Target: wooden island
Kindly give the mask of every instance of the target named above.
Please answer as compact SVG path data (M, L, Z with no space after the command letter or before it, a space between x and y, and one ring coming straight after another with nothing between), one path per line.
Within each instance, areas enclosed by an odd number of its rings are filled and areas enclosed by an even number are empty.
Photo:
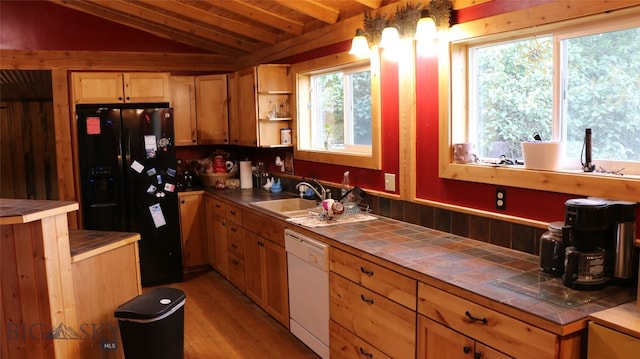
M67 213L79 209L76 202L34 200L0 199L0 270L1 274L0 353L2 358L123 358L118 325L113 313L117 306L142 293L141 289L137 242L141 237L136 233L72 230L68 228Z

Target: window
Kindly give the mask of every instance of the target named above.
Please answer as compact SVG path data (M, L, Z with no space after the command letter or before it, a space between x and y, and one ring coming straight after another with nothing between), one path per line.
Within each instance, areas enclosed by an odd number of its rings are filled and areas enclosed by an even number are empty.
M308 92L309 96L306 108L310 111L311 127L312 127L310 149L332 151L362 152L367 154L371 153L371 78L368 64L364 66L357 66L328 71L310 75L311 86Z
M639 114L640 79L638 51L640 5L619 9L603 3L588 17L575 8L566 8L564 2L550 2L535 8L545 13L554 14L553 19L531 17L529 10L509 13L508 17L521 19L505 26L503 15L453 26L450 36L450 43L439 52L439 83L442 88L450 87L448 91L440 91L439 120L440 141L439 148L439 175L443 178L571 194L640 201ZM561 140L566 146L567 160L578 168L552 172L527 170L520 166L506 166L457 164L452 161L452 143L477 141L477 151L485 161L500 155L521 158L519 142L532 139L534 132L539 132L544 140ZM596 168L609 173L585 173L579 168L586 125L593 129L593 154ZM479 76L477 70L481 65L490 76ZM612 173L624 167L623 176ZM490 34L485 31L495 27L496 33ZM507 65L513 72L501 71Z
M349 55L341 54L337 56L331 56L321 59L293 65L293 70L296 77L296 119L297 143L294 151L296 158L320 162L325 162L365 168L379 168L379 140L378 79L376 66L370 66L370 60L358 60Z
M565 144L567 160L570 169L580 169L585 129L591 127L593 134L593 159L599 167L595 170L614 172L625 167L625 172L639 174L640 161L640 27L625 28L622 23L620 29L611 30L603 26L591 26L586 30L557 31L551 35L526 37L517 40L469 47L470 70L469 75L470 90L469 139L475 143L479 157L494 159L503 155L513 159L522 159L520 142L531 140L534 133L539 133L543 139L561 141Z

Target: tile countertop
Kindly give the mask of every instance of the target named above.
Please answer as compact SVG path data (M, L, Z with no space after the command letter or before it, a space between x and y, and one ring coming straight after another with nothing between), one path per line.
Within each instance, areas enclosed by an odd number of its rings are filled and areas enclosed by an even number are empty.
M79 207L78 203L69 201L38 200L16 199L10 199L0 198L0 224L17 224L28 223L48 217L77 210Z
M528 322L560 335L567 335L585 328L590 314L635 300L635 289L628 287L609 286L600 291L575 291L564 286L560 278L555 278L540 272L538 256L384 217L377 216L375 220L313 228L304 227L288 222L291 227L297 227L328 239L330 245L343 249L356 249L365 253L367 259L382 259L392 263L392 268L422 281ZM260 212L259 208L251 206L249 202L291 197L290 193L272 194L261 190L205 190L229 201L244 205Z

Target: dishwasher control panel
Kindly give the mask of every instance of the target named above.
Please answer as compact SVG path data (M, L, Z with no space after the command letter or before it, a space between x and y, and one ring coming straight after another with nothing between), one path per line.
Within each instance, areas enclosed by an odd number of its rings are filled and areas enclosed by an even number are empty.
M328 252L329 246L326 244L301 234L289 229L285 229L285 248L287 252L297 257L306 262L324 270L328 270Z

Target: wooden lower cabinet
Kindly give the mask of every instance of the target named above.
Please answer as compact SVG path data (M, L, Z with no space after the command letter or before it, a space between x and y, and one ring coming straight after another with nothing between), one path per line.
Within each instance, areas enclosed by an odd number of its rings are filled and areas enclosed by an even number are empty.
M547 358L555 358L559 356L560 341L557 335L452 294L423 283L418 283L418 312L422 315L445 326L450 331L445 334L440 328L423 321L418 335L418 339L425 342L418 344L422 347L426 346L426 350L420 358L435 358L429 353L438 353L438 349L429 348L429 344L444 346L454 355L459 355L458 350L470 345L475 353L478 349L478 343L481 343L513 357L538 359ZM440 339L435 340L429 336L445 336L445 343L440 343ZM462 338L452 339L456 333ZM434 357L443 357L441 354ZM470 340L471 344L465 340Z
M244 293L246 284L244 248L244 230L241 224L235 221L241 218L241 209L227 205L226 227L227 233L227 247L225 251L228 257L228 262L229 274L228 278L230 282L234 284L240 291ZM234 215L229 215L230 208Z
M206 233L206 226L205 222L206 218L205 210L204 197L203 193L191 193L185 192L179 194L180 231L181 232L183 267L193 267L202 265L206 265L208 261Z
M405 307L387 298L336 274L331 271L330 276L330 319L364 341L373 345L382 352L391 357L398 358L415 358L416 344L415 340L416 326L416 312ZM338 350L333 343L329 343L333 351Z
M284 247L265 238L249 230L245 229L244 237L245 243L246 295L288 329L289 325L289 316L287 270L286 253ZM284 226L281 231L284 233Z
M436 359L440 358L455 359L506 359L511 357L489 347L455 331L441 324L422 315L418 315L418 329L417 333L418 349L417 359Z
M356 336L338 324L334 321L330 321L330 359L352 359L354 358L365 359L377 358L375 359L392 359L390 357L375 347Z

